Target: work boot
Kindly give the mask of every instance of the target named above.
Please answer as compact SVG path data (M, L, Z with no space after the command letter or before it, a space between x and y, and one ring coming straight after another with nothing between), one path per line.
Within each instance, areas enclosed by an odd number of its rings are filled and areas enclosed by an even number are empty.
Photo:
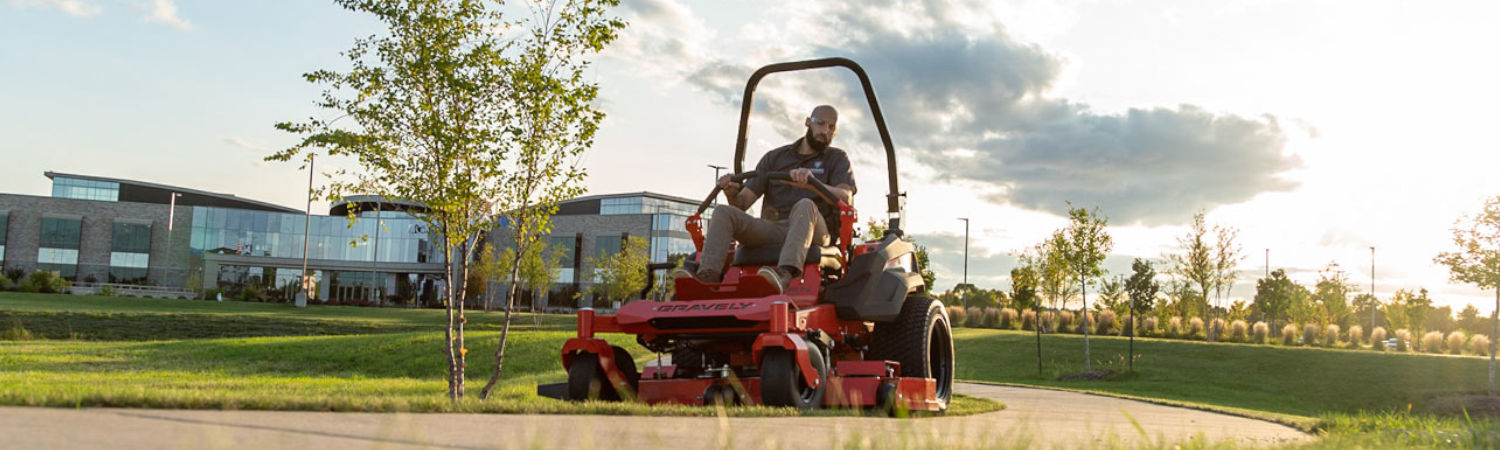
M779 267L775 268L768 266L758 269L758 275L765 279L769 283L776 288L776 293L784 293L785 290L792 277L789 273Z
M711 284L719 283L722 279L722 275L717 272L710 269L699 269L696 273L681 267L674 269L671 275L674 279L689 278L696 278L700 283Z

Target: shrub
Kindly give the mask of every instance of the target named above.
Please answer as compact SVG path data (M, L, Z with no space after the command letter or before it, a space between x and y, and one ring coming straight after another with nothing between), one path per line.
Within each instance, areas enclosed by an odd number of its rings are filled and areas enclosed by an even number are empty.
M1471 353L1482 356L1489 355L1491 343L1488 336L1481 334L1476 334L1469 339L1469 346Z
M1160 336L1160 318L1153 316L1149 316L1142 320L1142 331L1144 336Z
M1172 338L1180 338L1184 336L1183 329L1183 319L1179 316L1174 316L1169 318L1166 328L1165 333L1166 336Z
M1442 347L1444 339L1444 335L1439 331L1433 331L1425 334L1421 338L1419 351L1429 353L1442 353Z
M1120 317L1120 322L1119 326L1120 330L1120 335L1123 336L1130 335L1138 332L1136 329L1136 318L1130 314L1126 314Z
M0 274L0 291L7 291L13 289L15 285L14 281L10 278L3 274Z
M1000 328L1001 316L1000 308L990 307L985 307L983 310L983 318L981 321L981 326L985 328Z
M1017 322L1020 315L1017 310L1010 308L1004 308L999 310L998 319L998 325L1001 329L1014 330L1019 328L1021 324ZM1032 320L1034 320L1034 316L1032 316Z
M11 324L2 331L0 331L0 341L25 341L32 340L36 338L30 331L24 328L18 320L13 320Z
M1206 330L1204 322L1202 318L1194 317L1189 320L1188 334L1190 339L1204 339Z
M1031 331L1036 329L1036 311L1027 309L1021 313L1021 329Z
M955 327L959 327L966 326L967 320L967 312L962 306L949 306L948 309L950 324Z
M95 291L94 295L101 296L113 296L118 295L113 286L107 286L107 285L99 288Z
M1304 325L1302 331L1302 344L1308 346L1316 346L1319 339L1320 327L1315 324L1309 323Z
M1447 335L1446 341L1448 353L1458 355L1463 353L1463 349L1467 336L1461 331L1455 331Z
M1096 333L1102 335L1115 335L1119 334L1119 325L1116 313L1112 310L1107 309L1100 312L1097 318Z
M982 327L984 313L982 308L978 307L969 307L965 309L965 314L966 326L972 328L977 328Z
M1412 341L1412 335L1410 331L1406 329L1399 329L1394 333L1397 340L1395 351L1405 352L1408 351Z
M1057 313L1058 318L1055 328L1050 328L1049 331L1060 332L1069 332L1073 330L1075 319L1074 314L1070 311L1064 310Z
M1347 333L1348 338L1351 348L1358 348L1363 342L1364 335L1362 326L1358 325L1351 325Z
M1227 328L1227 324L1223 319L1215 318L1209 322L1209 334L1214 337L1214 340L1219 341L1225 340Z
M1270 325L1263 321L1258 321L1252 326L1251 333L1251 342L1258 344L1266 344L1270 333Z
M1281 338L1282 345L1291 346L1297 344L1298 331L1296 325L1292 324L1288 324L1283 327Z
M1378 326L1371 330L1370 338L1372 349L1379 351L1383 351L1386 350L1385 342L1388 338L1386 329Z
M1096 323L1096 319L1094 314L1090 312L1080 312L1077 317L1078 324L1075 326L1074 333L1082 334L1088 329L1091 333Z
M1229 337L1231 341L1238 342L1248 342L1249 326L1244 320L1239 320L1237 319L1230 323L1229 330Z
M1342 333L1340 327L1336 324L1328 324L1323 331L1322 340L1323 347L1336 347L1338 340Z
M65 279L59 276L56 271L38 270L31 273L23 283L22 290L26 292L37 293L62 293L66 291L70 283Z

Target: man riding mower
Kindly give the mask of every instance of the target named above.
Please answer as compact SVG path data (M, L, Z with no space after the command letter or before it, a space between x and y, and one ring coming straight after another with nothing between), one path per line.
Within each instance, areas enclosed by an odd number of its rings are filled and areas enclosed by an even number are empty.
M566 341L560 356L569 376L563 395L572 400L604 399L699 405L721 403L800 407L877 407L889 410L945 411L951 396L955 362L950 324L943 303L929 297L910 243L901 238L902 193L898 190L895 151L865 70L849 59L831 58L769 65L753 73L743 95L733 174L723 177L686 225L698 250L671 279L677 296L669 301L635 300L608 316L586 308L578 312L577 336ZM889 189L887 234L879 241L854 244L852 235L857 216L850 202L856 186L844 152L828 147L836 130L837 113L830 107L818 107L807 120L808 134L794 144L770 152L752 172L742 172L748 122L755 86L770 73L844 66L858 75L886 152ZM605 332L633 334L642 346L658 354L671 354L670 364L655 364L639 374L632 356L594 335ZM705 237L702 214L723 190L730 203L717 207ZM760 220L743 212L761 193L766 195Z

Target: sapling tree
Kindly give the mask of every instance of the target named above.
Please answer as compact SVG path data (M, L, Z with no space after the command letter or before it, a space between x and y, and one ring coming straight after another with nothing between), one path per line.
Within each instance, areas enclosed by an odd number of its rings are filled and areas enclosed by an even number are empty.
M1062 239L1058 248L1059 257L1076 276L1082 296L1083 306L1080 320L1083 322L1085 350L1085 372L1091 372L1089 329L1088 321L1087 286L1089 282L1103 276L1107 271L1101 266L1105 258L1113 246L1112 238L1105 229L1109 220L1101 214L1097 208L1091 211L1083 208L1074 208L1070 206L1069 215L1070 222L1068 227L1062 230Z
M1482 288L1496 290L1496 309L1492 310L1492 336L1500 336L1500 296L1500 195L1487 200L1479 214L1459 221L1452 230L1453 240L1457 250L1439 254L1434 261L1449 268L1452 280L1474 284ZM1489 380L1489 394L1495 396L1496 346L1500 339L1492 339L1490 347Z
M515 232L520 250L546 232L557 202L581 193L580 154L591 145L602 114L592 105L599 88L584 77L585 59L613 40L624 23L605 14L618 0L563 0L526 2L530 15L503 12L504 2L476 0L334 0L346 9L371 15L385 26L387 32L361 38L344 54L350 64L346 71L319 70L304 75L309 82L327 86L317 104L335 117L278 123L277 128L303 137L296 145L268 156L267 160L290 161L300 154L321 151L353 160L358 168L334 171L331 184L316 190L320 198L332 199L359 192L423 204L426 208L412 213L436 235L446 274L445 304L447 321L443 350L447 359L448 395L456 403L465 393L464 305L467 274L483 234L500 226ZM508 308L488 393L499 373L512 308Z

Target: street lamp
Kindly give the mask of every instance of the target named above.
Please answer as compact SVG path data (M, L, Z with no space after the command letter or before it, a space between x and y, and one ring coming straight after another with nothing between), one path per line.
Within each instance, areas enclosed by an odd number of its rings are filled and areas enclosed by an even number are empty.
M1371 303L1371 333L1374 330L1376 322L1375 323L1376 310L1379 303L1374 293L1375 283L1375 264L1374 260L1375 254L1375 247L1370 245L1371 255L1371 285L1370 289Z
M967 276L968 255L969 239L969 218L962 217L957 219L965 222L965 236L964 253L963 276L963 283L964 289L961 293L962 304L967 310L966 295L968 289Z
M306 307L312 286L308 278L308 246L310 230L310 212L312 197L315 155L310 153L308 159L309 181L307 195L307 202L304 225L303 262L301 275L302 288L295 300L294 305L299 308Z

